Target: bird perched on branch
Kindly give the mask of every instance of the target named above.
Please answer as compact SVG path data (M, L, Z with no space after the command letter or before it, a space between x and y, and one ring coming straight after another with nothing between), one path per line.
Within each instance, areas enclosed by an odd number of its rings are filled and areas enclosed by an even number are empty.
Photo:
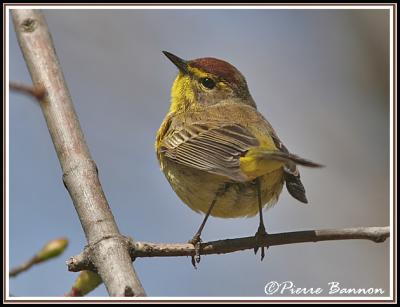
M205 217L198 231L190 242L196 247L196 257L192 258L193 265L200 260L199 252L201 239L201 233L209 216L225 218L250 217L259 213L260 221L255 237L260 246L266 234L262 213L263 207L268 207L276 202L284 184L291 195L301 202L308 203L297 166L320 167L320 165L290 153L280 140L269 122L260 114L250 93L244 76L234 67L225 61L214 58L203 58L186 61L168 52L162 52L175 64L179 72L172 86L170 108L157 134L155 147L161 168L170 184L182 201L195 211L205 213ZM261 260L265 254L264 247L261 247Z

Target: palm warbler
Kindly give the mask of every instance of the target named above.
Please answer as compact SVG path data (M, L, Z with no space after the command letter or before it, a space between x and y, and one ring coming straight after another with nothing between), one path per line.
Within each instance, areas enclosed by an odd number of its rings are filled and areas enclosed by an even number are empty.
M284 184L291 195L302 203L307 203L304 187L301 182L297 164L310 167L319 167L320 165L291 154L280 140L271 125L258 111L255 103L249 92L245 78L237 69L227 62L214 58L203 58L186 61L168 52L162 52L178 67L179 73L172 86L170 108L158 132L155 146L160 166L171 186L182 201L195 211L205 213L205 217L198 231L190 242L196 246L196 257L191 260L199 262L200 235L209 216L228 218L253 216L259 212L260 223L255 236L259 246L266 233L262 215L263 206L269 207L276 202ZM265 256L264 247L261 247L261 260Z

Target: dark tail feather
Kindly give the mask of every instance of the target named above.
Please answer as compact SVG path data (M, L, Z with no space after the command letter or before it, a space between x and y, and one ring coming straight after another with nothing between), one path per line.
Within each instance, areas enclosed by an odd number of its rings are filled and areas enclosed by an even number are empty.
M284 178L286 185L288 191L292 197L303 203L308 203L305 192L305 189L300 179L300 174L297 169L296 165L301 165L303 166L316 168L317 167L323 167L323 165L319 164L290 153L282 152L276 152L272 153L277 159L281 159L288 162L293 165L290 168L289 164L287 169L285 166L284 173Z
M290 195L299 201L303 203L308 203L305 192L305 189L300 179L300 174L295 164L311 167L322 167L322 165L313 162L299 157L296 155L290 154L289 151L283 143L279 139L276 134L273 134L273 138L276 146L282 153L287 155L286 157L286 161L289 161L284 169L284 178L286 185L288 191Z
M303 203L308 203L305 193L305 189L300 179L300 174L297 169L296 165L301 165L301 166L317 168L318 167L324 167L322 165L300 157L294 154L288 152L276 151L266 151L262 153L265 157L269 159L273 159L285 162L286 166L284 169L284 178L286 185L287 189L291 196Z
M290 195L301 202L306 204L309 202L308 201L305 194L305 189L300 179L300 175L298 171L297 174L293 174L289 172L289 171L285 169L284 172L284 179L286 183L286 187Z

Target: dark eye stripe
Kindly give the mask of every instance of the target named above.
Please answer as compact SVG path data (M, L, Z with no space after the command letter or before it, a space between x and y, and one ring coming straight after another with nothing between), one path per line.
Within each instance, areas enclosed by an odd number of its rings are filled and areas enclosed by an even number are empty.
M209 89L213 89L214 88L216 84L215 81L210 78L206 78L208 77L200 79L201 84L205 87Z

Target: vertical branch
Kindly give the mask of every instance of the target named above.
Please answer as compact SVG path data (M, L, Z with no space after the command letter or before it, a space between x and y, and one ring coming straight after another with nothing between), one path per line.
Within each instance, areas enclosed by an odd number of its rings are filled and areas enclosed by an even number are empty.
M96 269L106 286L110 296L121 296L126 295L145 296L144 291L132 265L126 244L124 239L120 234L102 189L98 176L96 165L92 159L86 143L66 85L45 19L38 10L28 10L16 9L11 11L12 16L20 47L29 70L34 86L44 88L46 93L40 104L43 113L63 172L64 183L73 201L89 245L90 257Z

